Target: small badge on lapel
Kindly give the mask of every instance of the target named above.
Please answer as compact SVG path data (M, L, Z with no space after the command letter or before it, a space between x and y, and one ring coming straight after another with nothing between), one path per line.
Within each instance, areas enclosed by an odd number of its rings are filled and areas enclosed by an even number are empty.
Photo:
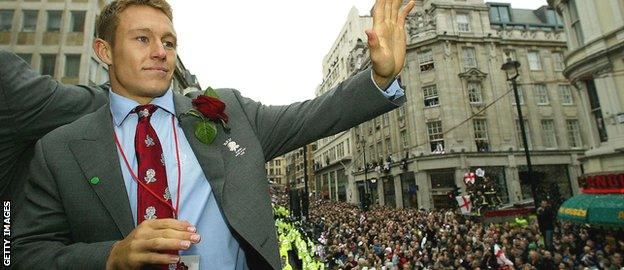
M223 145L227 147L228 147L229 151L234 152L236 156L236 157L241 156L245 154L246 148L244 148L242 147L230 138L224 142Z

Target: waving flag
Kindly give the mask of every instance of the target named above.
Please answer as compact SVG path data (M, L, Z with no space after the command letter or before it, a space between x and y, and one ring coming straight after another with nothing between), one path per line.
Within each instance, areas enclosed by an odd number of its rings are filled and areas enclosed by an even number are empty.
M460 208L462 214L467 215L471 213L472 207L472 203L470 199L470 196L466 195L461 195L463 196L456 196L456 199Z

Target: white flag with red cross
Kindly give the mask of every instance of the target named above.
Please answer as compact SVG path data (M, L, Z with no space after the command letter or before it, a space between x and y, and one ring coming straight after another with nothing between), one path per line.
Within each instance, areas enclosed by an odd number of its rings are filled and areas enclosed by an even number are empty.
M497 263L502 266L513 266L514 264L510 260L506 258L504 251L500 247L498 244L495 244L494 249L494 253L497 259Z
M469 184L474 184L476 179L476 177L475 173L471 172L465 174L463 179L466 184L471 183Z
M461 195L463 196L456 196L456 199L457 201L462 214L467 215L471 213L472 207L472 203L470 199L470 196L466 195Z

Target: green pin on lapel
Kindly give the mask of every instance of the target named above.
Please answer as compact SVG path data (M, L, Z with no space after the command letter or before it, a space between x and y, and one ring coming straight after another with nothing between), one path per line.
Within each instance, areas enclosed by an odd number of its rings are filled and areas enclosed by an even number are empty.
M99 177L95 176L96 177L92 177L90 180L90 182L92 185L96 185L99 184L100 180Z

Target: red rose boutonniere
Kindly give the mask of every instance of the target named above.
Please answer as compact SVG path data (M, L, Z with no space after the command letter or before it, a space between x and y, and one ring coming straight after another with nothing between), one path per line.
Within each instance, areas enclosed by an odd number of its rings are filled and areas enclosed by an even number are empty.
M192 100L193 109L189 110L186 114L194 116L200 119L195 125L195 135L198 139L200 141L205 144L211 144L217 136L217 124L220 124L227 133L230 129L227 123L228 121L228 115L224 112L225 108L225 104L218 97L217 93L212 88L208 87L204 94L199 96Z

